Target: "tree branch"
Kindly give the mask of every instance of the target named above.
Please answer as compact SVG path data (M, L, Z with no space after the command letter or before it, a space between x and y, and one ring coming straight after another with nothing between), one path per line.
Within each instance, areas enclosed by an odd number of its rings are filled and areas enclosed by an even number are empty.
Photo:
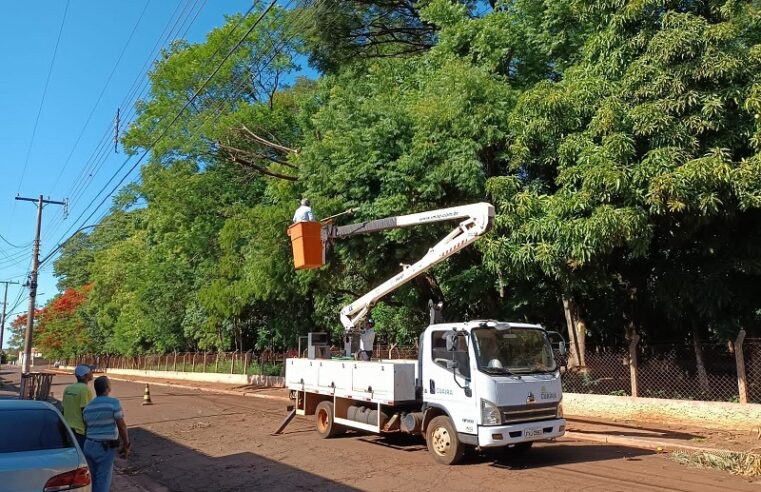
M298 177L284 174L274 171L272 171L262 166L256 164L248 160L235 155L225 148L224 144L218 143L219 146L223 153L227 155L228 159L232 162L257 171L265 175L276 178L291 181L298 181Z
M259 143L265 145L282 152L289 153L293 153L298 154L298 150L280 145L273 142L267 140L259 136L243 125L242 128L250 137Z

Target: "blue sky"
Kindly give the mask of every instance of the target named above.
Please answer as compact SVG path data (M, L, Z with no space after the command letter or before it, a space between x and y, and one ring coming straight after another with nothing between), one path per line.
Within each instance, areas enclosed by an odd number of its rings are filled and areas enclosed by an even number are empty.
M223 24L225 15L245 12L252 2L241 0L146 0L120 1L70 0L52 72L51 63L67 5L67 0L49 1L5 2L0 20L0 65L4 68L0 81L0 146L3 150L0 169L0 279L24 282L30 265L36 214L35 204L13 200L16 195L36 197L41 194L54 200L70 199L69 218L63 221L62 207L48 206L44 209L41 242L42 258L54 249L77 218L125 160L125 155L113 151L113 122L117 107L147 87L144 66L157 55L153 48L179 37L195 42L203 40L208 31ZM38 305L57 293L51 261L39 272ZM19 298L14 313L27 310L26 290L11 285L8 296L9 308ZM35 125L49 71L50 77L35 132ZM128 116L132 108L121 106L121 115ZM94 223L102 213L97 213L87 224Z

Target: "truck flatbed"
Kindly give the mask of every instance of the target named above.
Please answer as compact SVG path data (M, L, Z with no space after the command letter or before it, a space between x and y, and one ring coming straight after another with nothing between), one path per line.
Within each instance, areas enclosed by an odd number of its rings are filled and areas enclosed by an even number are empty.
M286 359L286 385L289 389L387 405L393 405L416 400L415 385L417 374L417 360L383 360L365 361L298 358L300 359Z

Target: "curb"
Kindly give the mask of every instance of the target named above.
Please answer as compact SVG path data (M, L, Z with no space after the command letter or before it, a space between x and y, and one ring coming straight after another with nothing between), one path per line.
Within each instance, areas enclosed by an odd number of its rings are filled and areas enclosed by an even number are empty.
M218 389L194 386L161 382L139 379L128 379L115 375L107 374L110 379L121 381L158 386L191 390L235 396L241 396L288 402L289 398L270 395L266 395L257 393L237 391L233 390ZM70 372L50 369L51 372L55 372L59 374L71 374Z
M649 450L661 453L666 453L678 451L692 452L721 453L734 453L734 451L703 447L679 444L671 442L657 441L609 435L591 435L586 433L573 431L566 431L564 437L581 441L592 442L630 447Z

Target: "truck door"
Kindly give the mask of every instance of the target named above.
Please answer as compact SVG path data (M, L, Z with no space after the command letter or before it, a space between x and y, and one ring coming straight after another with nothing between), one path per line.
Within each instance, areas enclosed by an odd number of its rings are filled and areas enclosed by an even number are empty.
M445 335L448 330L431 330L429 339L425 340L430 348L430 354L424 354L422 383L424 400L432 405L441 407L449 413L458 432L476 434L476 413L477 408L476 399L471 387L471 371L468 336L457 336L456 351L447 351Z

